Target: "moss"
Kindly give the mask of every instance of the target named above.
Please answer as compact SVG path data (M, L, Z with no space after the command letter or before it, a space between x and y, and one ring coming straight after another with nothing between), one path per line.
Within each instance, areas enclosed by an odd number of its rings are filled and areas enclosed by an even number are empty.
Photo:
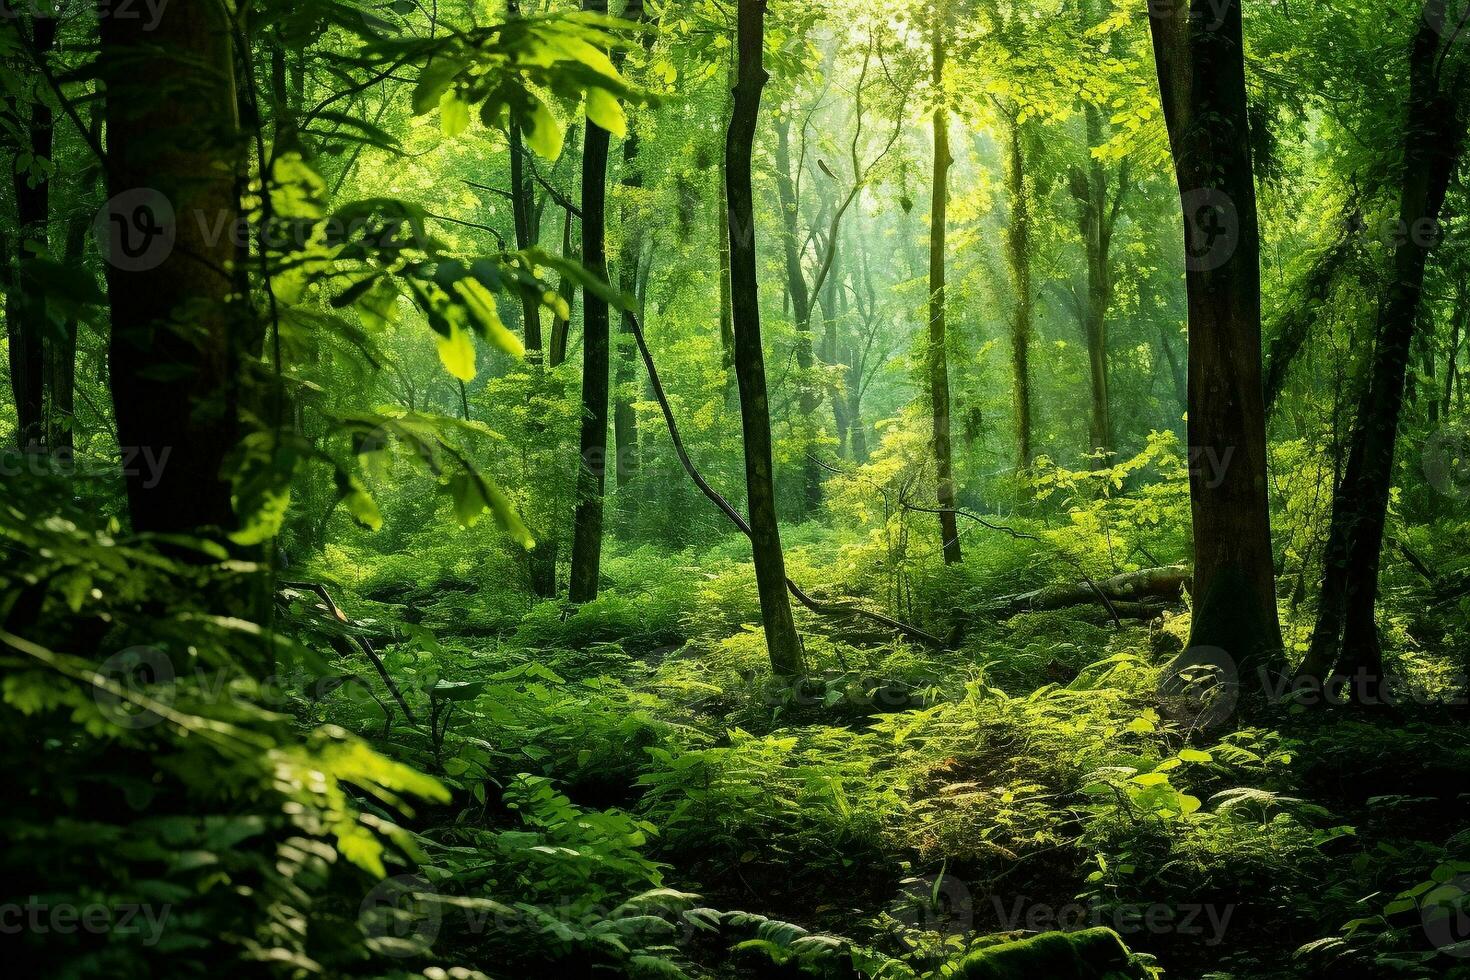
M956 975L971 980L1147 980L1149 974L1143 967L1136 965L1118 934L1107 928L1094 928L1073 932L1048 932L1029 939L1001 944L975 952L964 959Z

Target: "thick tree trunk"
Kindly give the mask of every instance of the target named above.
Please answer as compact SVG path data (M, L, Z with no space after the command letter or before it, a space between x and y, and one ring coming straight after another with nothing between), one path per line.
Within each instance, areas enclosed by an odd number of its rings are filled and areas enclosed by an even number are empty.
M1029 470L1034 459L1032 404L1029 353L1034 331L1032 283L1030 264L1030 214L1027 194L1022 126L1013 108L1008 121L1008 152L1005 175L1010 214L1007 232L1007 257L1015 304L1011 324L1011 340L1018 471Z
M609 382L609 323L607 302L588 289L583 290L583 335L582 420L580 437L581 463L574 525L569 592L572 603L583 603L595 599L598 593L603 529L603 501L606 465ZM610 133L588 120L586 124L581 181L583 262L588 271L599 278L606 279L605 229L606 171ZM584 0L583 10L606 14L606 0Z
M1437 28L1445 22L1446 0L1427 0L1410 54L1410 89L1404 140L1404 166L1400 205L1401 226L1409 230L1395 249L1393 275L1379 309L1377 337L1369 383L1360 402L1346 471L1335 495L1323 588L1313 640L1299 674L1334 686L1346 681L1351 698L1358 703L1381 703L1383 668L1376 618L1379 567L1400 414L1403 405L1408 364L1421 307L1424 276L1429 253L1440 238L1440 214L1452 176L1462 155L1465 132L1455 92L1442 89L1439 67L1444 39Z
M948 196L947 177L953 161L949 147L948 128L949 122L944 93L945 52L941 14L936 4L933 14L931 45L932 81L936 102L932 117L933 153L929 271L928 377L931 401L932 425L932 447L936 468L936 492L941 546L945 564L950 565L960 563L962 555L955 514L956 499L951 446L950 399L947 356L945 256Z
M1261 309L1257 212L1247 117L1240 0L1226 0L1213 23L1191 15L1188 0L1164 0L1149 7L1153 44L1184 218L1189 315L1188 398L1188 446L1221 466L1192 465L1190 477L1193 522L1195 585L1190 649L1217 648L1233 660L1242 686L1273 678L1285 667L1275 588L1267 492L1267 453L1261 370Z
M109 367L132 522L135 531L182 532L233 525L229 485L220 470L239 433L234 412L247 313L230 302L240 250L234 233L239 217L236 183L240 145L231 28L222 7L204 3L179 5L151 26L145 19L102 16L100 69L106 87L107 189L111 198L108 285L112 313Z
M738 71L726 148L726 167L731 247L732 300L736 371L741 400L747 487L753 555L760 603L772 668L777 675L794 676L803 670L803 654L790 604L775 502L769 409L760 326L751 159L762 91L767 77L763 62L765 0L738 0Z

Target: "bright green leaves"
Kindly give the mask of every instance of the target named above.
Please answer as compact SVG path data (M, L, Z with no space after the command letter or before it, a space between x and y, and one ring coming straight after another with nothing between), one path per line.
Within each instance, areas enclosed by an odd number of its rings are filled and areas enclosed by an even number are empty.
M452 499L456 518L465 527L473 527L487 511L491 513L500 528L527 550L535 547L535 540L520 518L510 500L492 483L476 470L467 470L452 477L445 488Z
M449 323L447 334L438 334L435 338L440 359L446 370L455 378L464 382L472 381L476 375L475 358L475 348L469 333L457 323Z
M312 451L309 441L294 433L263 430L248 434L239 444L227 466L232 474L232 503L241 526L230 536L235 543L248 546L260 544L275 536L283 524L290 504L292 483L302 462Z
M581 104L589 120L620 137L626 133L625 100L647 100L626 82L606 52L627 43L620 36L630 25L614 19L583 12L541 17L529 17L441 39L387 42L374 46L392 57L423 64L411 99L416 116L440 110L442 133L453 138L469 128L472 108L476 106L483 126L507 130L512 122L522 128L527 146L543 157L554 160L561 152L566 118Z

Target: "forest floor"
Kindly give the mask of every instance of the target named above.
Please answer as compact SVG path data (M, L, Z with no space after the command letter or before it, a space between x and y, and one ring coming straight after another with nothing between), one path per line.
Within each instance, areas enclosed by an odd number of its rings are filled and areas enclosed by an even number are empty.
M377 702L339 698L319 705L325 719L356 730L454 786L460 806L423 814L416 832L443 848L426 863L433 889L468 895L509 891L544 912L542 939L562 950L568 969L597 962L606 950L590 921L627 914L629 897L656 888L670 907L702 906L707 927L664 938L694 976L935 976L964 949L1029 932L1108 925L1173 978L1449 976L1470 951L1465 923L1432 914L1424 896L1470 885L1470 744L1465 707L1450 695L1459 661L1448 654L1395 653L1412 686L1399 706L1368 714L1281 708L1249 720L1228 706L1203 712L1160 695L1160 675L1187 633L1187 608L1116 628L1101 606L974 620L955 650L933 650L801 613L810 674L798 683L771 680L741 539L700 554L616 548L605 562L603 597L576 610L489 586L482 560L453 553L390 557L333 546L313 573L332 583L349 614L374 635L394 676L422 681L407 696L429 720L420 729L385 720ZM1067 575L1009 540L991 545L961 568L910 583L919 610L979 608L984 598ZM797 530L791 569L821 593L853 570L831 532ZM541 845L530 857L509 857L493 883L473 872L476 850ZM468 954L497 941L446 925L437 942Z

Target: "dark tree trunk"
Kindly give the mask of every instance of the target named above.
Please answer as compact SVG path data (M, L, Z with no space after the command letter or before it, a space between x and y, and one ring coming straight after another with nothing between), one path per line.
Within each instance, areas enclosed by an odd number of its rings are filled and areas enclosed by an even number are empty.
M1101 115L1097 107L1089 103L1084 108L1089 163L1087 167L1073 169L1071 190L1078 206L1078 226L1085 246L1087 275L1087 298L1082 307L1084 336L1089 356L1090 400L1089 442L1091 450L1101 453L1096 465L1104 466L1113 448L1107 357L1107 315L1112 299L1113 283L1110 262L1110 248L1117 216L1128 187L1127 164L1120 167L1116 196L1110 196L1108 175L1101 161L1091 157L1090 150L1103 142Z
M21 169L19 152L12 172L19 234L13 293L8 292L6 316L12 386L17 409L17 442L24 452L41 452L47 436L46 401L45 344L48 331L48 312L45 294L31 271L36 256L46 256L49 244L50 180L42 171L32 174L29 168ZM45 99L50 93L38 93L25 120L24 148L37 167L53 163L53 114ZM44 61L54 46L57 22L53 17L36 16L27 18L30 36L21 41L30 45L34 58Z
M731 260L728 205L726 187L725 160L721 157L718 192L718 232L720 304L720 331L722 358L722 367L726 373L726 400L728 404L733 376L732 371L734 364L734 339L731 292ZM734 85L734 66L733 57L727 74L731 90ZM728 105L724 122L728 125Z
M554 368L565 362L568 348L570 324L575 298L575 289L571 277L564 277L559 286L558 294L567 305L567 317L555 317L552 327L547 363ZM572 234L573 214L568 209L564 216L561 253L564 258L573 261L578 259L573 245Z
M1409 230L1395 249L1393 274L1379 308L1377 336L1369 382L1363 394L1352 433L1348 465L1335 494L1323 586L1313 639L1300 675L1336 686L1346 681L1351 699L1359 703L1381 703L1382 655L1376 620L1379 566L1399 421L1404 399L1407 370L1420 311L1427 256L1440 238L1439 215L1463 149L1464 123L1455 91L1442 88L1440 71L1447 0L1427 0L1412 46L1400 210L1401 226Z
M948 116L943 88L944 82L945 52L941 14L936 4L933 16L931 54L932 83L936 102L932 117L933 155L930 238L929 247L929 319L927 360L932 419L932 447L936 468L936 498L941 512L938 516L942 552L946 565L956 564L963 560L954 511L956 504L951 445L950 400L947 356L945 255L948 195L947 178L952 162L948 134Z
M571 561L569 596L572 602L581 603L593 600L598 594L603 527L603 500L606 464L609 382L609 324L607 303L591 290L583 289L583 353L581 455ZM606 279L605 231L606 171L610 133L588 120L586 126L582 165L581 192L583 262L589 272L600 278ZM606 0L584 0L583 10L606 14Z
M1190 477L1195 559L1194 600L1190 649L1216 648L1233 659L1241 685L1276 675L1285 665L1276 599L1267 492L1267 453L1261 370L1259 234L1247 116L1240 0L1226 0L1213 23L1192 15L1188 0L1152 4L1149 11L1158 75L1184 217L1189 318L1188 392L1188 446L1217 465L1192 464Z
M1009 144L1005 174L1010 213L1007 231L1007 257L1015 303L1011 325L1011 340L1018 470L1029 470L1034 459L1032 405L1029 353L1033 334L1033 302L1030 260L1030 215L1027 195L1022 125L1013 108L1009 118Z
M789 677L801 673L804 659L789 600L775 500L769 410L760 325L752 180L752 149L766 74L763 64L765 0L738 0L738 71L726 148L726 166L731 256L732 303L736 371L741 400L747 487L753 554L760 604L773 672Z
M635 380L638 357L633 331L631 310L621 313L615 381L614 414L614 432L616 485L621 488L637 477L640 467L637 417L634 407L637 397ZM620 210L621 250L619 266L619 290L630 297L639 291L639 270L643 251L640 230L635 227L634 206L626 201ZM636 168L640 136L630 128L622 144L622 184L629 198L634 197L643 185L642 173ZM645 16L644 0L628 0L624 13L626 20L641 22ZM631 497L629 503L636 505L636 497ZM622 57L614 62L621 68ZM652 37L645 35L645 45Z
M129 507L135 531L186 532L233 525L229 486L220 469L237 438L237 382L248 315L229 301L234 284L229 269L238 264L236 176L241 145L229 21L219 6L203 3L175 6L149 30L145 18L102 17L101 73L106 87L107 190L112 200L108 279L112 323L109 363L119 442L123 448Z

